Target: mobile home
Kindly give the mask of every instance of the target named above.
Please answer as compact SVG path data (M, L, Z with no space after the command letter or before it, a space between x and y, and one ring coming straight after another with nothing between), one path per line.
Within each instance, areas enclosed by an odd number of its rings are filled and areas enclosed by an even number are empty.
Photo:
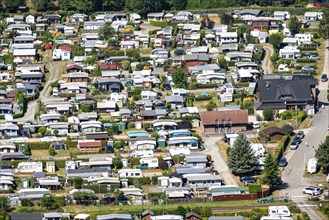
M120 178L131 177L143 177L143 175L141 169L122 169L118 171L118 172Z

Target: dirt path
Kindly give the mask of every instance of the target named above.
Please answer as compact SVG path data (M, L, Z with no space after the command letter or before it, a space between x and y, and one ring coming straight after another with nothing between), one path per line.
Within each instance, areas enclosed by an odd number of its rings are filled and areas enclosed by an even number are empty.
M217 142L222 138L219 137L203 137L204 145L205 149L203 153L211 155L213 159L212 158L213 162L214 169L218 171L219 175L223 178L225 185L238 185L233 175L228 167L226 163L220 154L217 146Z
M270 57L274 54L274 50L271 46L265 45L264 46L265 54L264 58L262 62L262 68L264 72L264 74L268 74L272 72L271 67L271 62Z

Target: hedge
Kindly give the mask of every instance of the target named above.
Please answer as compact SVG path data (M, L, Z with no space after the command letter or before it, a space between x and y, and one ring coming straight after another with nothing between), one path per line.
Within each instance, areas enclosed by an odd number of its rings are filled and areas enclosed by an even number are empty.
M139 165L139 162L141 158L129 158L128 161L130 164L134 166L135 165Z
M135 57L133 56L137 54L139 57L140 52L139 49L127 49L126 52L126 56L131 57Z
M317 50L317 47L299 47L299 50L304 52L305 51L313 51Z
M0 119L5 119L5 115L0 115Z
M128 180L129 185L133 185L134 181L139 181L140 185L144 186L145 185L151 185L152 181L150 177L148 177L134 178L129 177L127 178Z
M107 190L107 185L99 184L95 184L93 185L82 185L82 188L87 189L93 190L96 193L105 193L109 192Z
M262 191L262 189L261 184L250 184L248 185L249 189L249 193L257 193Z
M22 111L18 112L20 113L13 114L13 117L14 119L24 117L24 112Z
M275 152L274 154L277 159L277 161L279 161L283 155L286 149L289 144L291 139L289 135L286 135L281 141L277 147L276 146Z
M157 21L151 20L150 23L150 25L157 27L159 27L163 28L170 25L170 21L166 20L162 21Z
M316 63L316 60L312 60L304 58L298 58L297 61L297 63Z
M199 88L213 88L218 87L218 84L217 83L213 83L203 84L198 83L197 86Z
M194 100L196 101L200 101L211 100L212 98L212 96L198 96L197 98L196 96Z

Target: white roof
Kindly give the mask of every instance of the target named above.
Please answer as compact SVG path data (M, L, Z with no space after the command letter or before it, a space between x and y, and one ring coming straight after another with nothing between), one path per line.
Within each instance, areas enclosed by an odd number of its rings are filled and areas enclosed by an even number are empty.
M13 56L35 56L36 54L36 49L15 49L13 53Z
M239 69L238 72L239 76L243 78L246 77L253 77L253 76L250 71L251 70L245 69Z

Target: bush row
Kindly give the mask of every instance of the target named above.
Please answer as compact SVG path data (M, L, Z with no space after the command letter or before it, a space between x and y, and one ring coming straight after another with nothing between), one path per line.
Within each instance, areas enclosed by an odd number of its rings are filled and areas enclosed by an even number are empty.
M305 58L298 58L297 61L297 63L315 63L316 61L317 60L312 60Z
M211 100L212 98L212 96L208 96L210 95L206 96L201 96L195 97L194 101L195 100L196 101L200 101Z
M197 87L200 88L214 88L218 86L218 84L217 83L213 83L203 84L198 83Z

